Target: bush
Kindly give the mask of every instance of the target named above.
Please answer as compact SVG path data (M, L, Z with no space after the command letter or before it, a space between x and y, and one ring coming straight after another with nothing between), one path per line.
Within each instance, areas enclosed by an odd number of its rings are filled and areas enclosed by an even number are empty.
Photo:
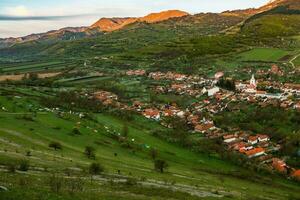
M79 129L77 128L73 128L72 133L72 134L77 135L81 135L81 133Z
M164 168L165 170L168 166L167 162L163 160L155 160L154 162L154 166L155 170L160 171L162 174L164 172Z
M95 159L96 158L95 151L94 147L88 146L86 146L85 149L84 154L90 159Z
M61 150L62 149L62 145L58 142L52 142L49 144L49 148L53 148L56 152L56 150Z
M89 172L91 175L98 175L102 173L103 173L104 169L102 165L98 163L92 163L91 165L90 163Z
M134 178L127 178L125 184L129 186L136 186L138 183L136 179Z
M7 167L8 172L13 173L15 173L16 169L17 168L15 164L9 164Z
M24 160L21 160L19 164L19 168L17 168L21 171L28 171L29 169L29 167L30 165L28 160L22 159Z
M151 158L154 160L156 159L158 155L158 151L156 149L152 148L151 148L149 153L150 153Z
M122 129L121 133L123 137L127 138L128 136L129 131L127 123L126 125L125 123Z

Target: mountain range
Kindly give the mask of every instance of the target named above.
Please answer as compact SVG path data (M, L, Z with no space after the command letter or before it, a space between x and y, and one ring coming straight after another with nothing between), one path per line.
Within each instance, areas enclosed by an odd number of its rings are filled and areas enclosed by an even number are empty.
M154 23L159 22L173 18L182 17L189 15L188 13L182 11L176 10L168 10L170 11L165 11L158 13L153 13L143 17L137 18L102 18L95 23L88 27L69 27L38 34L32 34L24 37L12 38L0 39L0 48L4 48L9 47L17 43L21 43L33 41L50 41L54 39L57 40L73 40L85 37L94 36L99 34L103 32L110 32L121 29L126 26L133 23L137 22L141 22Z
M241 31L247 34L275 35L277 34L282 35L297 34L300 28L297 22L299 20L300 0L274 0L259 8L251 9L229 11L225 11L221 13L203 13L192 15L186 12L178 10L171 10L158 13L153 13L143 17L131 18L133 17L123 18L102 18L90 26L73 28L71 27L39 34L33 34L25 37L15 38L0 39L0 49L18 48L20 46L36 44L40 45L44 44L48 45L55 44L60 41L72 41L84 38L90 38L97 37L108 34L112 34L112 37L118 37L118 33L114 34L112 33L129 30L139 32L143 38L143 29L148 30L150 36L159 40L168 39L182 35L185 37L189 35L206 35L215 34L226 31L230 29L236 29L237 32ZM286 16L284 19L282 15Z
M98 28L102 31L109 32L113 31L118 30L130 24L132 24L136 22L141 22L154 23L164 21L172 18L176 18L183 17L189 15L187 12L185 12L178 10L167 10L169 11L165 11L158 13L153 13L148 15L144 17L136 18L102 18L90 27L93 28Z

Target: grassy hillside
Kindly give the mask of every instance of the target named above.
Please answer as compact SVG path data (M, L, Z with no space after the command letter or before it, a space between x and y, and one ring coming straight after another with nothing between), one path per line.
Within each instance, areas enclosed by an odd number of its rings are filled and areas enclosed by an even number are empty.
M285 36L296 35L300 33L300 24L299 26L300 15L298 14L285 15L279 14L276 14L272 15L265 15L263 16L250 21L245 24L242 29L243 33L257 37L272 37Z
M182 199L182 193L187 193L187 199L199 199L202 194L204 199L213 199L219 196L225 199L238 199L242 198L253 199L263 199L274 198L279 199L296 198L298 186L275 176L271 178L267 175L254 175L243 169L212 155L201 154L192 152L181 147L164 141L152 134L155 129L163 130L164 128L154 122L147 121L139 116L135 116L134 120L126 122L129 129L127 139L120 140L117 133L122 133L125 121L105 113L89 114L88 118L79 118L77 114L71 114L67 111L57 114L44 110L39 101L39 97L53 95L48 89L35 91L24 88L1 88L0 104L7 111L0 111L0 133L1 137L0 148L0 163L2 167L9 165L17 165L24 159L29 162L29 171L21 174L7 173L1 172L0 184L8 187L11 192L0 194L9 199L20 199L24 195L37 197L46 191L52 196L44 197L47 199L68 198L67 192L58 193L49 191L50 186L47 181L53 172L60 174L70 171L72 177L88 177L87 172L90 163L99 162L104 168L104 174L93 184L85 183L84 190L92 194L98 194L104 198L106 194L109 200L119 196L118 191L126 191L124 199L147 199L142 195L147 195L148 190L146 185L152 183L155 191L162 191L157 193L157 199L163 198L163 192L167 193L167 198ZM151 149L156 149L159 158L167 161L169 166L164 174L155 171L150 153ZM121 180L117 175L119 170L121 176L140 180L141 184L125 187L121 184L106 184L106 179ZM84 154L84 150L87 145L95 148L96 160L87 158ZM62 150L55 150L49 147L50 142L60 142ZM166 185L177 186L178 193L162 190ZM197 186L195 188L186 190L179 185L183 183L187 187ZM34 189L35 184L41 185L38 190ZM81 195L75 195L79 199L86 199ZM19 184L25 179L29 184ZM193 197L189 195L194 193L200 194ZM74 128L78 129L80 134L74 132ZM99 184L104 184L99 191ZM140 193L141 196L134 196ZM46 177L41 179L37 177Z
M286 61L290 58L291 58L294 53L295 55L295 52L281 49L273 48L255 48L248 51L243 52L237 55L241 61L260 61L267 62Z
M43 60L46 64L50 58L52 60L57 60L63 63L66 58L76 63L75 66L82 67L83 62L87 61L94 67L127 69L132 68L145 68L153 70L174 70L187 73L213 73L216 67L213 66L223 67L218 64L223 63L229 66L235 65L243 68L245 59L239 59L236 55L241 53L241 57L245 57L243 52L253 48L279 49L266 58L260 57L265 54L253 53L251 58L245 55L246 60L254 63L257 61L276 62L280 59L276 55L284 57L284 52L288 50L292 52L299 49L299 44L289 37L291 35L297 35L299 32L299 15L294 13L285 13L280 9L275 9L274 11L256 15L246 20L243 26L239 29L240 25L247 16L242 16L225 13L221 14L201 14L173 19L153 24L141 23L135 23L128 26L121 30L91 38L84 39L73 41L62 41L51 44L36 42L20 44L10 48L0 50L1 58L5 64L13 60ZM231 27L235 27L236 32L228 35L224 35Z
M244 18L236 16L231 16L216 14L198 14L198 15L172 19L158 23L153 24L141 23L137 23L127 26L122 30L111 33L110 34L100 35L96 38L86 39L68 42L66 41L59 41L49 44L36 41L19 44L7 49L3 49L0 51L2 56L31 57L41 56L46 55L53 55L53 54L65 57L86 55L91 53L95 55L119 52L143 47L149 45L164 43L170 41L176 40L180 38L192 37L196 35L202 35L215 34L222 30L241 22ZM76 51L79 54L75 54Z

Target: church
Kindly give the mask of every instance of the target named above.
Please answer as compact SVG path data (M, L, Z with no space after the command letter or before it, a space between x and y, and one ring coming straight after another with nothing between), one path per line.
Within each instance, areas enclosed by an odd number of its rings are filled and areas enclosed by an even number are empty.
M255 77L253 73L252 76L250 80L249 84L246 84L240 83L237 85L236 86L237 89L244 92L249 93L256 93L257 91L257 79L256 81Z
M257 82L253 73L252 76L250 80L250 84L248 85L247 86L245 90L245 92L250 93L256 93L257 91Z

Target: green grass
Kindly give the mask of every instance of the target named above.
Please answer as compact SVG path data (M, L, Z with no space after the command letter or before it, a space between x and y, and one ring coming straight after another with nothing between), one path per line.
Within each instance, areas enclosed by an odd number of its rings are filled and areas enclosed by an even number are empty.
M200 186L206 190L222 190L255 198L262 194L266 197L280 199L285 199L286 195L292 195L297 191L298 187L287 181L280 178L273 178L272 186L263 184L272 180L268 177L258 176L254 179L246 180L234 175L237 172L246 173L245 170L232 164L214 157L210 157L204 154L200 154L194 153L177 145L168 143L152 135L151 132L156 129L164 129L160 125L155 122L147 120L137 115L134 120L129 122L129 134L128 138L131 148L124 147L113 135L120 132L124 124L122 120L106 114L94 114L97 121L93 121L86 119L81 119L75 115L65 114L62 118L51 112L38 112L36 115L30 114L25 118L23 114L40 108L39 104L32 98L22 95L21 99L15 98L11 99L6 97L0 97L0 104L8 109L8 112L0 111L0 134L1 138L0 145L0 164L4 164L13 163L25 158L29 160L31 166L58 172L70 167L82 169L86 169L92 161L86 158L83 154L85 146L92 146L96 148L96 161L101 163L105 168L105 173L110 173L115 174L117 170L121 170L121 174L128 175L138 178L143 177L162 181L167 180L171 182L181 183ZM167 172L163 174L158 173L153 170L153 162L149 155L149 149L146 147L153 147L159 151L159 158L166 160L170 164ZM51 141L59 141L62 145L64 150L58 151L51 150L48 146ZM75 136L71 134L73 127L78 127L82 134ZM24 156L31 150L31 157ZM98 130L97 134L94 130ZM113 155L117 152L117 156ZM29 104L33 106L28 107Z
M300 16L299 14L289 14L285 15L279 14L274 14L270 15L266 15L258 17L253 16L255 17L252 21L251 18L246 22L242 29L243 33L255 36L258 38L269 37L273 37L286 36L297 35L299 34L300 26L299 24Z
M254 48L254 49L238 54L237 56L240 61L254 61L273 62L277 62L284 57L289 55L293 55L293 52L288 51L280 49L272 48Z
M296 60L293 61L293 63L294 63L296 67L300 67L300 56L298 56Z
M25 73L42 71L53 70L63 69L69 67L73 67L77 65L73 62L65 61L67 62L55 61L50 61L48 62L44 62L21 64L23 63L8 65L3 65L5 66L0 68L2 68L2 72L7 73Z
M77 84L92 83L96 83L100 81L101 82L112 78L110 77L104 77L92 75L89 76L79 77L63 79L61 79L57 82L64 83Z

